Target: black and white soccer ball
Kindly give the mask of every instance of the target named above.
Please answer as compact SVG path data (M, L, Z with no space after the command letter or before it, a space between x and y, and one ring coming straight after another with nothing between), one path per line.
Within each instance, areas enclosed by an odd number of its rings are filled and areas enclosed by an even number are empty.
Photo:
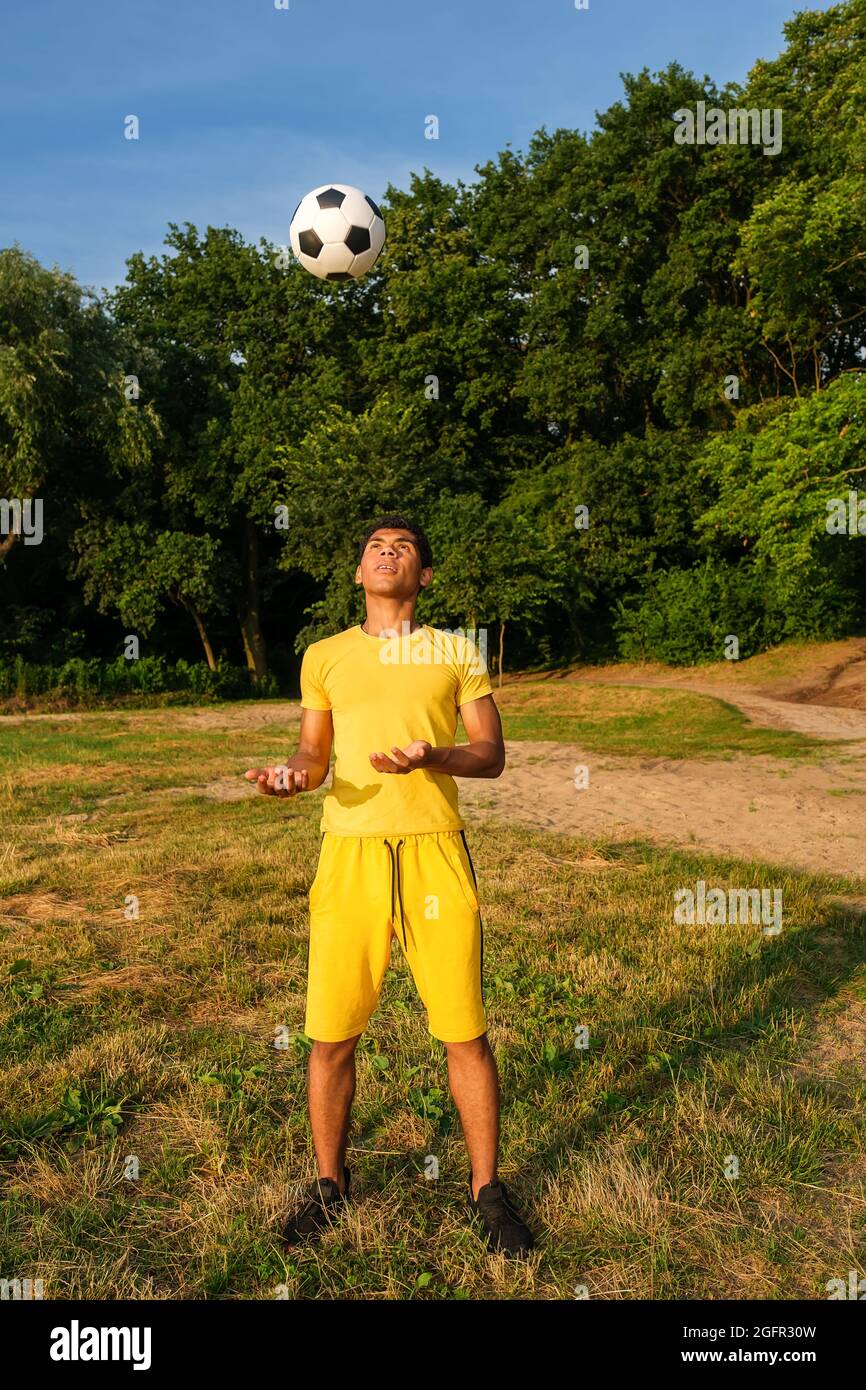
M290 240L293 252L304 268L320 278L336 281L355 279L367 273L376 262L385 242L385 225L379 207L361 189L337 183L323 185L307 194L298 205L290 224Z

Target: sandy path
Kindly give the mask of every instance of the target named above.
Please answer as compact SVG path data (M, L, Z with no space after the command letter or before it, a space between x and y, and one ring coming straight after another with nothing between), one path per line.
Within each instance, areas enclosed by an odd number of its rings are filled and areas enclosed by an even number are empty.
M816 702L801 703L764 694L751 687L738 689L732 685L692 679L682 681L648 674L644 677L618 677L603 673L590 683L635 687L639 688L684 689L723 701L743 712L749 720L758 726L794 731L823 740L849 740L862 742L866 752L866 709L823 705Z
M866 874L866 710L863 706L863 660L850 658L841 666L810 674L812 685L802 678L778 683L772 694L745 683L707 679L700 671L666 672L607 670L573 672L567 679L641 687L684 689L728 702L758 726L794 731L817 739L842 742L819 763L743 755L725 761L624 758L593 754L577 745L550 743L509 743L507 772L497 782L460 784L461 803L468 818L494 817L566 833L622 839L641 838L858 878ZM579 792L573 782L577 764L589 768L589 787ZM831 699L858 703L820 704L818 689Z
M856 708L822 706L814 703L799 704L750 693L739 694L733 699L730 693L706 688L698 692L714 696L736 706L754 723L761 726L795 731L816 738L828 740L849 740L862 742L866 752L866 711Z
M164 706L145 708L112 707L88 711L47 712L0 715L0 728L37 722L78 722L98 716L134 723L138 727L152 726L162 730L168 717L174 728L211 730L260 729L271 724L283 725L300 722L301 709L299 701L280 700L276 701L241 701L210 706Z
M582 837L624 840L635 838L857 878L866 875L866 710L863 706L863 648L852 643L844 666L827 661L827 670L811 674L812 683L790 680L771 691L733 679L716 680L700 671L663 672L630 668L587 669L567 674L563 679L643 687L687 689L729 702L756 725L791 730L819 739L843 741L819 763L743 755L727 760L682 760L598 755L574 745L546 742L509 742L507 772L497 781L459 780L460 799L467 821L491 818ZM295 702L172 709L172 723L185 729L236 729L295 723L301 711ZM172 788L175 794L199 793L223 801L257 794L233 776L207 785ZM589 768L589 788L578 791L573 783L577 764ZM81 714L44 714L24 716L25 720L78 720ZM138 711L136 721L161 723L165 710ZM820 695L853 703L819 704Z
M459 779L460 806L467 822L490 819L587 838L626 840L635 838L809 870L858 878L866 874L866 748L853 740L818 763L743 754L729 760L620 757L593 753L576 745L547 742L507 742L507 771L496 781ZM217 800L234 800L258 794L234 776L203 785L173 788L153 795L204 795ZM575 769L580 764L589 770L589 785L584 791L575 788ZM847 737L858 740L863 732L857 729Z
M573 671L564 679L638 687L685 689L728 702L758 726L794 731L816 739L842 742L819 763L742 755L728 761L624 758L593 754L577 745L510 743L506 775L493 783L460 782L461 803L468 818L494 817L577 835L627 839L638 836L652 841L856 877L866 876L866 670L862 641L848 643L800 675L758 686L742 680L731 668L722 681L697 670L669 671L615 668ZM576 765L589 767L589 787L579 791L573 783Z
M591 753L574 744L509 742L506 773L495 781L460 781L460 801L466 820L493 818L577 836L624 840L636 838L807 869L858 877L866 873L866 757L807 765L765 757L740 756L729 761L616 758ZM590 770L587 790L574 788L575 766L584 765Z

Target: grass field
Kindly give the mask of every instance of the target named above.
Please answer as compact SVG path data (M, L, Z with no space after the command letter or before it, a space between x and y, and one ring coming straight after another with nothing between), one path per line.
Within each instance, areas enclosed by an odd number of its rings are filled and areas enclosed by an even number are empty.
M506 738L517 740L547 740L578 743L595 752L676 758L730 758L740 753L808 758L825 754L827 746L793 732L755 727L737 709L723 701L687 691L619 687L608 685L522 682L496 692Z
M197 722L175 710L90 714L73 721L39 720L0 727L0 1049L0 1275L44 1280L45 1297L273 1298L281 1288L290 1298L573 1298L581 1285L594 1298L823 1298L826 1281L863 1267L866 1211L865 1068L851 1061L851 1031L866 999L866 919L855 910L856 884L632 844L611 846L489 823L468 831L482 891L487 1015L504 1091L502 1169L541 1240L528 1266L491 1259L463 1218L467 1160L445 1077L444 1047L432 1040L396 943L380 1009L358 1051L359 1084L349 1158L359 1201L323 1243L284 1259L277 1238L280 1220L312 1172L305 1108L304 1002L308 887L315 869L321 793L288 805L259 798L218 800L206 784L292 749L295 731L263 705L247 707L237 728ZM578 720L582 741L620 753L811 752L810 739L752 729L730 707L683 692L570 690L562 688L502 699L508 737L569 739L562 720ZM753 926L684 926L673 923L673 891L700 878L715 885L782 887L786 930L774 939ZM439 1180L424 1178L425 1158L438 1157ZM575 1028L587 1026L590 1047L575 1047ZM729 1155L738 1158L740 1177L725 1176ZM138 916L124 914L128 895L138 898Z

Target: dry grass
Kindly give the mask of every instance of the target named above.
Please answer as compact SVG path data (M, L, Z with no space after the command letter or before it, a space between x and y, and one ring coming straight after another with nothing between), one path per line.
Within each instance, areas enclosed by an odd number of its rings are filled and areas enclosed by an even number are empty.
M311 1172L305 1101L304 1001L308 889L318 848L318 794L288 806L249 796L234 800L182 789L220 783L280 744L256 728L181 729L173 712L146 714L147 775L127 781L137 721L124 718L122 738L101 738L98 715L83 720L78 763L74 733L62 725L67 783L53 798L44 766L7 780L5 837L0 847L0 1116L0 1270L4 1277L42 1277L47 1297L271 1298L282 1285L290 1297L569 1299L584 1284L593 1298L821 1298L827 1280L863 1268L866 1192L863 1134L866 919L848 901L857 890L845 881L810 877L633 845L594 844L492 824L470 831L484 909L486 1003L504 1091L502 1171L541 1238L526 1266L489 1257L464 1219L466 1157L447 1087L442 1047L429 1037L413 986L396 948L379 1011L357 1053L359 1082L350 1157L358 1203L320 1245L285 1257L277 1239L279 1223ZM673 890L700 877L718 886L781 886L786 931L764 940L750 926L686 927L673 922ZM72 804L83 782L100 790L85 810ZM440 1160L439 1181L423 1176L428 1154ZM574 1046L580 1025L589 1027L589 1049ZM725 1176L732 1155L740 1176ZM282 1027L290 1045L273 1046Z

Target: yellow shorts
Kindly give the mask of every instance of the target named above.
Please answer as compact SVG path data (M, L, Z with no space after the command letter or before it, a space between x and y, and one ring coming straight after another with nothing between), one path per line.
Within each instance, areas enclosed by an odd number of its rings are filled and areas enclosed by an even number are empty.
M474 870L462 830L411 835L350 837L324 832L317 870L310 892L310 928L305 1033L314 1040L338 1042L362 1033L376 1007L390 956L392 937L396 934L427 1013L429 1032L442 1042L469 1041L487 1031L482 995L483 935Z

